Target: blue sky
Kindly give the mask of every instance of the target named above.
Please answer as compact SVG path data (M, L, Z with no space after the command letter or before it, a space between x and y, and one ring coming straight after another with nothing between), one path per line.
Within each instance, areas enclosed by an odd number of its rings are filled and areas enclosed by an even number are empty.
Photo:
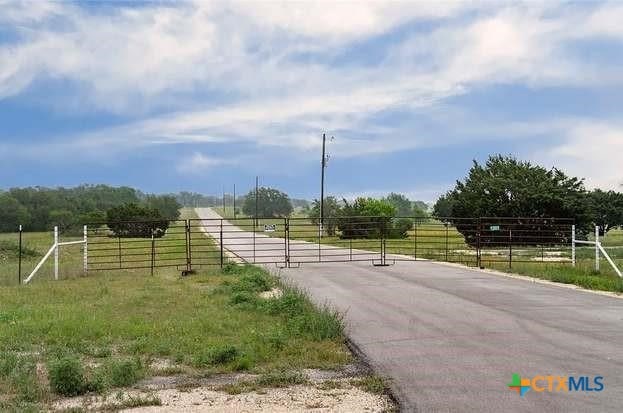
M621 188L623 172L623 2L240 2L20 2L0 0L0 188L19 186L71 186L89 182L128 185L156 193L185 190L216 194L236 184L241 193L251 188L256 174L264 185L278 187L296 197L318 197L321 133L336 136L328 145L327 193L339 196L382 195L393 190L430 202L466 173L473 159L484 160L490 154L510 154L584 178L588 187Z

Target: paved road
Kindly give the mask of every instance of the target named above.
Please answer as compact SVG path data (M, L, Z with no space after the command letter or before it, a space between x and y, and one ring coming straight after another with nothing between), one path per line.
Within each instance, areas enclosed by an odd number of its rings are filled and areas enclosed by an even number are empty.
M219 243L222 230L224 248L230 252L230 256L236 257L240 260L258 264L271 264L278 260L284 265L285 257L285 242L283 238L270 237L260 232L246 231L221 218L212 208L195 208L198 217L202 220L202 229ZM318 262L343 261L351 259L365 261L380 261L380 253L376 253L357 249L353 249L296 240L291 240L289 247L291 264ZM239 225L251 225L252 219L238 220ZM277 228L278 231L283 231L283 228Z
M441 412L541 412L619 412L623 410L623 300L574 290L488 274L480 271L422 261L418 262L400 262L391 267L373 267L368 263L304 264L301 268L280 270L281 275L306 289L316 302L326 302L345 312L349 336L379 372L392 378L394 390L404 411ZM531 390L523 398L506 388L513 372L528 377L538 375L604 376L605 391L600 392L572 393L537 393Z

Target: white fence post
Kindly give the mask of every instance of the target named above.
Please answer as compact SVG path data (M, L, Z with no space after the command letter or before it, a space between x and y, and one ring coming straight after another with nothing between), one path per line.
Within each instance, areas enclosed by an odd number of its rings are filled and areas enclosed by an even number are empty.
M595 266L596 273L600 271L600 252L599 245L600 247L599 234L599 228L597 225L595 228L595 257L596 261Z
M59 233L58 226L54 226L54 246L55 244L54 258L55 262L54 267L54 272L55 280L58 280L59 268Z
M83 270L85 274L87 273L88 269L88 230L87 225L84 225L83 230L84 241L83 256Z
M576 226L574 225L572 225L572 266L575 267L576 265Z

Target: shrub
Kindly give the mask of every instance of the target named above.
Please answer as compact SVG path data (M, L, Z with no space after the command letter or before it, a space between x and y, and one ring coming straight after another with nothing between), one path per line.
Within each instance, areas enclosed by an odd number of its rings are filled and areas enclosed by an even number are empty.
M115 387L124 387L129 386L135 383L143 377L143 366L139 359L134 360L118 360L112 361L108 367L109 384Z
M69 356L56 360L49 364L49 376L52 389L55 393L65 396L75 396L84 393L86 389L84 371L80 361L75 357Z
M239 292L233 293L230 299L230 304L234 305L243 304L251 304L256 302L257 298L251 293L244 291Z
M298 335L302 335L310 338L316 341L339 338L343 335L344 326L342 316L336 312L326 307L315 311L311 311L301 316L289 320L289 325Z
M399 218L393 223L393 227L389 233L389 238L393 238L397 239L402 238L408 238L408 232L413 226L413 220L408 218Z
M236 347L229 345L218 347L212 349L210 353L211 363L214 364L224 364L232 361L240 354L239 351Z
M269 276L261 272L257 271L244 274L239 278L238 282L231 286L234 291L260 292L270 290L273 284Z
M158 238L164 236L170 224L168 220L164 218L160 212L156 208L143 207L133 203L127 204L112 208L107 211L107 225L116 237L124 237L151 238L152 235Z
M201 367L209 365L219 365L226 364L235 360L239 356L241 355L240 351L235 347L230 345L226 345L222 346L217 346L212 348L206 352L198 355L195 359L194 362L195 365Z
M256 380L256 384L262 387L271 387L275 388L288 387L294 385L303 384L307 382L307 378L300 372L296 371L284 371L282 372L278 372L263 374Z

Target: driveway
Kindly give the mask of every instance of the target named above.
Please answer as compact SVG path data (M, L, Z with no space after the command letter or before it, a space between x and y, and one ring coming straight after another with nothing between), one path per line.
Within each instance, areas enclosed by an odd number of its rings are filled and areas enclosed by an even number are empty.
M393 389L404 411L463 412L538 411L561 412L620 412L623 404L623 299L501 276L466 268L424 261L414 262L399 262L390 267L374 267L367 262L304 264L299 268L275 270L283 277L305 289L316 302L329 304L344 312L350 339L365 355L376 371L391 378ZM529 378L537 375L574 376L602 376L605 387L602 392L529 392L522 397L506 388L514 372Z

